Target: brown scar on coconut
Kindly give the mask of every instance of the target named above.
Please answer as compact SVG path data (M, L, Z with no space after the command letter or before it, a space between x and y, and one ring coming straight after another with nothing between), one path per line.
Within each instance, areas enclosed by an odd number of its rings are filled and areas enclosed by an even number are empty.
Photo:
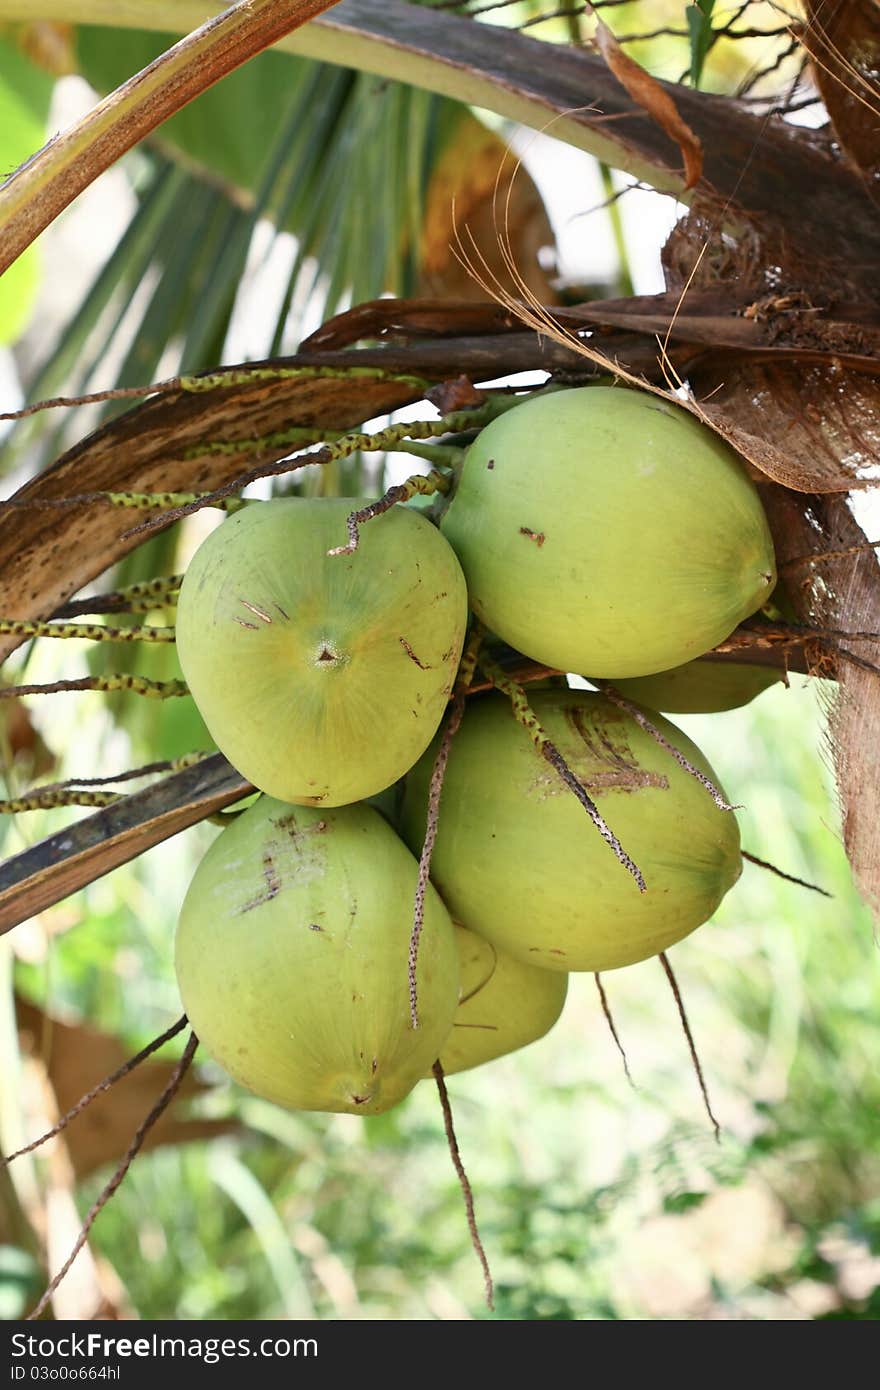
M635 881L641 893L646 892L647 887L641 871L624 849L584 787L575 775L559 750L548 737L531 708L525 690L508 676L495 661L483 654L480 659L481 668L494 685L510 700L512 710L518 723L525 729L540 755L552 766L565 784L578 800L602 837Z

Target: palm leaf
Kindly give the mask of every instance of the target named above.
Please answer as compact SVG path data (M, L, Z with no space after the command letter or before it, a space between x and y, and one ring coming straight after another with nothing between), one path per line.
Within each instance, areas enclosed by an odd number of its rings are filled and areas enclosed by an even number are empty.
M49 224L99 175L182 106L237 67L337 1L333 0L248 0L232 7L187 35L146 68L127 79L107 101L99 103L20 165L0 188L0 271L8 268Z
M684 181L677 150L647 114L637 109L600 59L584 50L555 45L459 16L399 0L341 0L330 11L279 42L280 50L374 74L386 80L407 80L423 89L481 106L540 130L553 118L553 134L664 191L682 194ZM737 101L664 82L682 117L700 139L705 155L704 177L718 196L784 227L793 203L800 209L797 223L787 228L789 236L810 255L853 260L867 269L880 259L880 231L873 206L858 176L839 161L829 143L777 120L753 116ZM202 0L154 0L148 8L118 10L112 0L39 0L39 16L83 24L111 22L120 26L182 32L201 21L204 11ZM0 0L0 17L37 18L34 0Z
M411 290L416 278L424 194L438 143L459 118L459 104L340 69L266 52L163 125L161 141L138 166L138 206L118 249L96 278L60 340L28 385L31 401L56 393L79 394L95 386L127 386L153 378L162 359L164 372L201 369L220 361L258 221L271 218L277 233L294 230L298 243L286 286L282 289L258 354L276 355L301 337L298 311L306 302L319 315L356 297ZM80 43L84 71L94 82L108 87L156 55L173 37L98 29L82 31ZM6 444L5 467L44 465L84 430L76 411L64 416L23 421ZM151 276L156 282L146 302L136 293ZM107 380L106 361L120 362L113 379Z

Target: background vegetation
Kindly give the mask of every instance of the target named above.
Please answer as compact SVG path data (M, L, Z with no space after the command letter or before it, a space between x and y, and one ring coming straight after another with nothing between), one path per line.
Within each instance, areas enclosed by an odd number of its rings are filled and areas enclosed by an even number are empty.
M449 1084L502 1318L873 1318L880 1309L880 1041L876 1027L880 990L871 920L851 885L823 743L820 683L794 679L741 712L678 720L709 757L740 812L745 847L833 893L824 899L749 865L714 920L672 952L723 1136L717 1145L704 1111L671 994L656 960L603 978L635 1086L629 1086L590 977L573 977L564 1019L544 1042ZM91 282L68 301L54 338L46 333L60 279L45 237L42 299L5 320L27 395L127 383L228 360L260 271L275 257L274 299L249 323L251 355L293 349L306 324L355 299L418 288L425 271L425 208L443 154L460 141L454 180L459 198L476 177L463 153L475 131L454 103L358 75L270 55L237 74L113 174L131 215ZM187 1103L191 1115L228 1124L223 1136L141 1155L93 1232L98 1269L57 1308L58 1316L85 1316L97 1289L115 1311L147 1318L463 1318L487 1316L433 1087L426 1083L396 1111L375 1119L288 1114L234 1088L202 1057L203 1093ZM170 955L176 916L191 871L216 829L205 824L155 849L0 940L0 1133L7 1152L46 1121L47 1101L41 1057L52 1018L86 1020L135 1051L180 1012ZM41 776L96 775L206 745L186 701L154 706L129 698L66 695L10 713L0 733L7 796ZM108 1175L106 1164L77 1183L63 1157L22 1161L15 1190L0 1185L0 1317L19 1317L45 1283L38 1239L56 1212L59 1240L76 1234L65 1200L84 1214ZM772 65L783 40L719 46L703 66L692 37L660 36L632 49L656 71L732 91ZM76 65L102 90L129 74L163 39L86 29L63 34L55 68ZM5 469L25 477L95 420L73 413L17 429L7 440ZM15 32L4 71L21 110L43 121L50 97L45 51L27 64ZM194 525L165 534L119 567L118 584L181 565L202 532ZM20 650L4 678L53 680L103 663L47 643ZM625 220L606 212L585 221L585 235L613 248L614 285L625 293L631 270ZM619 33L682 26L683 5L629 4L612 20ZM71 813L52 811L0 824L4 855L57 829ZM13 989L44 1012L19 1055ZM753 93L790 91L797 74L786 57ZM225 136L251 111L260 160ZM573 286L548 274L547 291L564 299L610 286ZM355 479L328 473L302 486L349 492ZM753 5L754 27L779 25L779 6ZM520 24L540 16L540 7L520 4L499 17ZM139 668L157 676L167 655L147 654ZM34 143L24 121L24 147L4 156L15 163ZM548 20L563 36L570 18Z

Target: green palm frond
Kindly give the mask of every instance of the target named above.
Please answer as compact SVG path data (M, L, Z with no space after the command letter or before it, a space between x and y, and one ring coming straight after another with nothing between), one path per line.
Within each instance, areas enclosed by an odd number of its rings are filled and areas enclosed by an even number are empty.
M457 103L363 74L270 52L241 68L163 125L161 145L166 156L224 190L232 203L247 212L251 228L259 218L271 219L278 231L291 231L299 243L292 279L319 253L326 278L326 311L334 310L350 295L356 299L387 291L405 292L412 284L425 183L442 133L461 108ZM80 71L101 90L108 90L173 42L173 36L83 27L78 34ZM243 263L243 236L249 225L243 222L237 236L229 235L224 251L225 276L219 264L212 268L212 291ZM199 334L187 346L198 348ZM187 355L187 367L199 365Z
M265 342L252 344L255 355L276 355L297 345L304 304L313 317L386 292L411 293L416 280L425 188L440 149L464 109L457 102L364 74L270 51L236 72L167 122L154 146L139 153L135 173L137 208L118 245L89 288L57 342L26 386L29 400L139 383L182 369L193 370L219 363L258 222L269 220L275 238L288 231L296 238L291 268L274 304L267 305ZM163 49L172 36L83 27L77 36L81 72L100 90L108 90ZM15 467L27 449L29 463L45 464L83 430L76 411L23 421L6 444L4 469Z

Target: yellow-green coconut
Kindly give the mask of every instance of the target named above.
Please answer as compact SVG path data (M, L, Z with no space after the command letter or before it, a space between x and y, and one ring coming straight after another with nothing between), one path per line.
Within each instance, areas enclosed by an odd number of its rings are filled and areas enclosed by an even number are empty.
M744 706L775 684L782 683L785 678L782 670L766 665L749 664L705 657L657 674L616 681L615 686L626 698L653 709L671 713L717 713Z
M466 587L456 556L436 528L416 511L397 507L363 527L359 548L350 555L327 555L346 538L346 516L364 503L358 499L279 499L246 506L208 536L193 558L182 585L177 612L177 646L183 671L200 712L218 746L240 773L262 791L288 802L329 807L363 799L394 783L423 752L439 724L458 665L467 617Z
M408 985L408 952L418 867L411 854L378 812L365 805L318 811L262 797L218 836L197 869L182 906L176 938L176 970L183 1006L205 1048L233 1078L263 1097L292 1109L376 1114L398 1103L430 1069L449 1035L459 998L459 962L452 922L435 891L429 884L418 961L419 1029L411 1027Z
M546 1035L558 1020L567 994L568 974L544 969L523 962L459 924L455 924L461 975L461 997L451 1031L441 1053L440 1060L445 1073L449 1074L473 1068L524 1047Z
M710 650L767 600L775 585L776 571L773 544L758 493L734 450L686 411L650 393L626 388L594 386L533 396L488 424L469 448L441 528L463 563L472 609L502 639L534 660L565 671L613 679L668 670Z
M665 950L708 919L741 872L739 833L734 813L718 809L709 792L629 715L599 695L574 690L536 692L530 699L537 718L644 877L645 893L619 861L554 768L538 752L502 694L474 699L452 744L439 810L439 827L430 871L451 915L524 963L562 971L602 971L631 964ZM416 853L422 842L433 748L407 777L401 824L404 837ZM659 714L650 715L657 728L702 774L718 782L696 745Z

